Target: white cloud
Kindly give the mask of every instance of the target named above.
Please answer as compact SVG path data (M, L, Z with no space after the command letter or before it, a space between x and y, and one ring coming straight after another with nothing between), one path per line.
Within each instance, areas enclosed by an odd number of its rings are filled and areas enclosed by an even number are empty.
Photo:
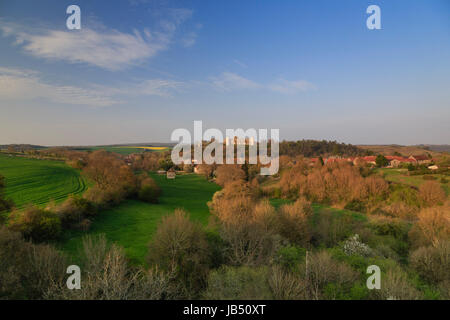
M177 27L192 15L192 11L185 9L172 9L168 19L161 22L159 30L153 31L146 29L142 31L135 30L131 33L126 33L115 30L108 30L102 27L98 30L82 27L82 30L66 31L55 30L40 28L30 28L1 20L0 29L4 35L15 38L15 44L22 47L25 52L40 58L53 59L65 61L72 63L85 63L109 70L120 70L148 59L167 49L173 38Z
M91 85L91 89L84 88L73 86L51 84L45 81L41 78L39 73L31 70L16 69L0 67L0 100L27 100L44 99L56 103L78 105L82 105L94 107L103 107L112 105L122 103L123 98L139 96L161 96L166 97L170 96L171 91L177 89L181 83L168 80L154 79L131 85L118 87L111 87L95 85Z
M116 100L95 91L72 86L61 86L49 84L41 80L37 72L17 69L4 68L0 67L0 96L2 100L31 100L43 98L53 102L60 103L80 105L87 105L97 107L101 107L118 103Z
M186 47L190 47L194 45L196 41L197 37L197 33L193 32L189 32L182 40L183 46Z
M237 74L229 72L223 72L220 76L212 78L212 82L215 87L222 90L227 91L243 89L256 89L262 86L251 80L245 78Z
M273 83L268 85L268 88L273 91L285 94L295 94L295 93L307 91L316 89L314 85L304 80L294 81L288 81L284 79L279 79L279 80Z
M115 96L153 96L170 97L172 96L172 92L177 90L185 84L175 81L170 80L158 79L149 79L138 83L130 85L128 84L121 85L117 87L95 86L96 90L103 92L108 95Z
M284 79L279 79L275 81L268 84L259 83L243 77L237 74L229 72L223 72L220 76L211 78L213 86L220 90L225 91L237 90L252 89L261 89L283 94L293 94L297 93L317 89L314 85L304 80L293 81L289 81Z
M243 68L248 68L248 66L244 63L236 59L234 59L233 62L239 66Z

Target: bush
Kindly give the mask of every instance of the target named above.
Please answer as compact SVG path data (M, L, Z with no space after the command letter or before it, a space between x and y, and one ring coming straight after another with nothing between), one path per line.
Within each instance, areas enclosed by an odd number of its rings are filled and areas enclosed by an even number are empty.
M305 278L308 284L309 294L309 298L317 300L322 298L335 299L339 295L350 290L354 282L358 279L358 275L351 267L344 263L334 260L328 252L324 251L314 253L310 254L302 269L305 270ZM324 296L324 289L332 284L335 288L332 292L332 296Z
M204 294L204 299L221 300L256 300L273 299L267 279L267 269L263 267L259 268L253 268L245 266L239 267L231 267L227 266L211 272L208 278L208 286Z
M126 195L122 189L118 188L114 188L102 189L97 186L93 186L84 193L83 198L93 203L99 209L106 209L119 204L125 199Z
M397 185L393 185L392 188L391 192L389 196L389 202L392 203L403 203L409 207L418 207L420 206L420 202L418 192L414 189L408 186Z
M278 248L280 239L276 234L274 225L276 222L276 214L274 208L266 201L254 205L251 199L239 197L239 198L221 201L221 204L227 209L225 214L215 216L215 222L220 235L225 243L225 256L229 263L233 265L247 265L256 266L266 264L270 262Z
M6 220L3 214L13 208L14 205L12 201L4 198L5 179L4 177L0 175L0 224L1 224Z
M307 246L311 238L311 233L309 229L308 222L311 215L312 211L311 203L304 199L298 199L295 203L291 204L287 204L282 206L279 211L279 234L290 241L291 243L296 244L303 246Z
M432 206L436 205L441 204L445 201L446 197L445 191L442 188L438 182L430 181L428 181L419 186L419 195L423 202L428 206Z
M295 271L300 263L305 258L306 250L298 247L288 245L290 246L284 246L278 249L275 261L277 264L286 270Z
M307 285L306 281L297 274L287 271L279 267L275 266L271 268L268 279L268 282L272 293L273 299L278 300L295 300L306 299Z
M311 242L316 245L323 245L327 247L333 247L353 234L358 231L361 236L364 234L359 232L362 226L361 222L354 219L351 215L334 213L334 212L326 210L321 210L320 212L313 216L312 223L313 221L312 236Z
M245 172L241 169L239 165L235 165L225 164L217 167L216 174L215 172L216 178L215 182L219 185L223 187L228 183L235 181L244 180L245 180L246 176Z
M373 253L369 246L360 241L358 233L354 235L345 241L344 242L342 246L344 253L348 255L354 255L369 256Z
M43 299L53 283L62 284L65 275L66 261L65 257L48 245L35 245L24 240L20 233L9 230L5 227L0 227L0 299Z
M174 214L164 217L158 226L157 230L149 247L148 260L149 264L156 265L165 271L174 273L178 282L184 287L186 297L195 297L201 289L206 286L206 279L209 269L210 260L207 240L205 234L202 230L200 225L191 221L187 213L180 209L176 209Z
M410 258L410 266L424 279L432 284L436 284L443 282L450 281L450 241L445 241L440 243L435 247L431 246L425 247L421 247L411 253Z
M138 195L139 200L150 203L158 203L160 195L161 195L161 189L153 179L149 177L144 178L146 179L141 180Z
M86 225L86 222L84 222L87 218L95 216L97 212L97 208L93 203L86 199L79 197L74 196L70 196L63 204L54 208L55 213L59 216L63 228L80 228Z
M388 269L386 273L381 275L381 286L380 290L372 290L372 294L378 299L389 300L413 300L421 298L421 294L409 281L406 273L398 267L393 267L395 268Z
M414 224L409 233L409 237L412 243L413 247L417 248L421 246L427 246L432 245L437 246L442 241L450 240L450 217L449 215L450 211L447 204L446 206L426 208L421 210L418 215L418 221Z
M393 202L393 203L386 205L382 206L380 209L380 213L386 216L397 218L401 218L409 220L411 220L415 218L417 214L418 208L416 207L411 206L403 202Z
M21 211L16 211L12 212L9 226L12 230L21 232L26 239L29 239L35 242L42 242L57 239L61 232L61 222L58 216L52 212L31 206Z
M125 256L122 249L114 245L109 245L103 235L97 236L87 236L83 238L83 246L82 251L79 256L82 262L80 266L82 273L82 290L67 290L66 283L55 283L50 289L46 295L46 299L91 300L113 300L136 299L143 298L144 290L146 287L146 280L151 280L141 272L136 272L129 267ZM160 274L152 274L158 279ZM164 287L164 280L162 284Z

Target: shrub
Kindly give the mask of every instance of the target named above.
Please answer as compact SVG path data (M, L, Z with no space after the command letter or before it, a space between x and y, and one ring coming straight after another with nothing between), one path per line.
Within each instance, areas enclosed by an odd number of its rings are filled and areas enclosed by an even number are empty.
M279 211L279 232L284 238L288 239L291 243L296 244L303 246L307 246L309 242L311 237L311 233L309 229L308 222L309 218L312 214L312 210L311 203L306 200L301 198L292 204L287 204L282 206Z
M5 219L3 213L12 209L14 205L12 201L4 198L5 179L4 177L0 175L0 225Z
M333 291L333 296L327 296L326 298L332 299L336 298L336 295L343 293L341 292L349 291L353 284L358 278L357 274L351 267L344 263L334 260L328 252L323 251L310 254L302 269L305 270L305 276L308 286L309 297L316 300L324 298L324 289L328 286L332 284L336 287Z
M421 295L420 293L409 281L406 273L398 267L394 267L387 270L387 272L381 276L381 286L380 290L373 290L372 294L378 299L389 300L411 300L420 299Z
M242 197L237 197L233 199L225 199L220 200L220 205L217 210L222 213L216 214L217 211L213 211L217 220L213 220L217 226L220 235L226 244L225 255L226 259L233 265L250 265L255 266L269 263L278 247L279 241L274 225L276 221L276 214L274 208L266 201L256 204L251 199Z
M63 228L70 228L79 227L86 218L95 216L97 209L93 203L86 199L79 197L74 196L70 196L63 204L54 208L55 213L59 216Z
M432 206L436 205L441 204L445 201L446 197L444 190L442 188L439 183L432 181L428 181L419 186L419 195L420 197L427 206Z
M82 252L80 253L82 277L82 290L67 290L65 283L52 285L46 296L47 299L94 300L114 300L133 299L137 298L135 290L140 274L136 272L131 272L124 254L120 248L114 245L109 246L103 234L98 236L87 236L83 238L83 245Z
M411 207L419 207L420 205L420 201L418 193L416 190L408 186L397 185L393 185L389 197L389 203L403 203L408 206Z
M411 253L410 258L410 266L424 279L432 284L436 284L443 282L450 281L450 241L444 241L435 246L421 247Z
M410 240L415 248L431 245L437 246L442 241L450 240L450 217L449 215L450 211L447 204L446 206L426 208L421 210L418 215L418 221L414 224L409 233Z
M306 251L305 249L294 246L286 246L280 247L275 258L275 261L278 265L287 270L294 271L296 270L301 261L303 261L305 257Z
M369 246L360 241L358 233L354 235L345 241L344 242L342 246L344 253L348 255L354 255L369 256L373 253Z
M386 215L387 216L397 218L401 218L411 220L416 217L418 209L417 207L414 207L407 204L403 202L393 202L393 203L382 206L380 210L382 214Z
M278 300L302 300L307 298L306 294L307 290L307 285L306 281L297 274L284 270L277 266L271 268L268 278L268 282L272 293L273 299Z
M219 185L223 187L228 183L235 181L244 180L245 180L246 176L245 172L237 165L224 164L217 167L216 174L215 172L216 178L215 182Z
M61 284L65 275L66 259L60 253L50 246L46 245L35 245L24 240L20 233L9 230L5 227L0 227L0 299L40 299L44 298L50 286L56 283Z
M49 241L58 238L61 232L61 222L58 216L52 212L48 211L32 206L31 206L21 211L15 211L11 214L11 218L9 226L12 230L21 232L25 238L37 242Z
M146 202L153 203L158 203L160 195L161 195L161 190L157 184L152 178L148 177L147 177L141 181L139 190L138 195L139 200Z
M83 198L93 203L99 209L106 209L112 206L117 205L125 199L126 195L122 189L118 188L114 188L102 189L97 186L93 186L84 193Z
M232 267L226 266L211 272L208 278L208 286L204 294L204 299L221 300L253 300L272 299L272 296L269 284L267 280L267 269L263 267L257 268L253 268L245 266L239 267Z
M362 227L362 223L353 218L351 215L334 213L334 212L327 210L322 210L315 215L314 215L312 220L313 224L311 242L316 245L324 245L327 247L333 247L350 236ZM359 232L362 237L363 233Z
M195 296L206 284L206 279L209 269L210 260L208 251L208 245L205 234L202 230L200 225L191 221L187 213L180 209L176 209L174 214L164 217L158 226L157 230L149 247L148 258L149 264L159 266L163 271L174 272L179 283L185 286L185 292L186 296Z

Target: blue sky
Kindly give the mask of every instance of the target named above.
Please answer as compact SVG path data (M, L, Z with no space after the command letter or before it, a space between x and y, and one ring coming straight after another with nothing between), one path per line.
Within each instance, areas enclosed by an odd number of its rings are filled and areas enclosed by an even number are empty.
M204 128L278 128L282 139L325 139L357 144L439 144L450 143L450 1L419 1L320 1L233 1L163 1L141 0L101 1L42 1L2 0L0 7L0 143L28 143L48 145L86 145L162 141L168 142L172 131L177 128L193 129L193 120L202 120ZM81 7L82 30L66 29L66 9L71 3ZM381 30L368 30L366 9L371 3L381 7Z

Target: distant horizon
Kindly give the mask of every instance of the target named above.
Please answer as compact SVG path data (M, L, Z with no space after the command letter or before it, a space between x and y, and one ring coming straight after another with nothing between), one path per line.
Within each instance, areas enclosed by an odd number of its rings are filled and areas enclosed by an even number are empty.
M169 145L176 145L176 142L160 142L137 142L106 144L89 144L67 145L49 145L45 144L23 143L0 143L0 146L17 145L27 145L41 147L49 147L47 148L56 147L103 147L126 146L139 146L150 145L154 144ZM361 146L394 146L409 147L432 146L450 146L450 144L431 144L423 143L407 145L394 143L378 144L358 144L348 143L344 141L340 141L336 140L337 144L338 143L344 143L348 145ZM296 139L292 140L282 139L279 142L288 141L292 142L305 140L324 141L335 141L335 140L318 139L308 139Z

